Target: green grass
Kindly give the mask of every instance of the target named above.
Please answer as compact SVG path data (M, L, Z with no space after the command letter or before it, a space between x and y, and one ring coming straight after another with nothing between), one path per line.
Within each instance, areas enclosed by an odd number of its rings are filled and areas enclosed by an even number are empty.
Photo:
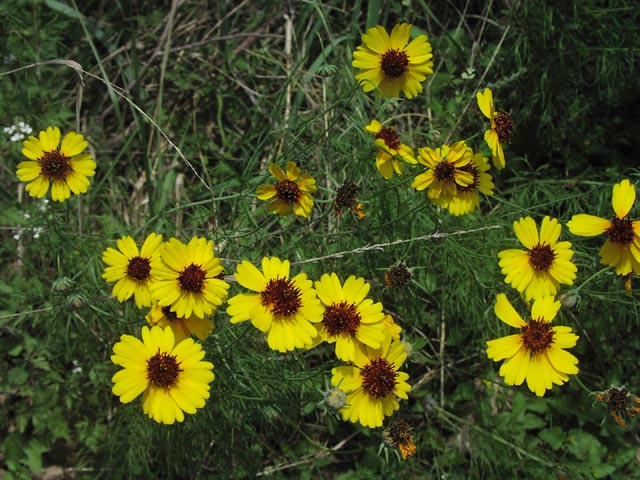
M9 0L0 10L4 30L0 101L3 127L26 121L36 132L52 124L85 134L98 167L88 192L61 204L29 198L14 174L22 146L0 131L1 264L0 287L0 471L7 478L39 477L60 467L69 478L503 478L634 478L636 466L635 423L622 431L592 394L618 384L640 392L637 281L630 296L612 270L599 264L598 251L605 238L575 238L564 227L562 237L574 244L579 306L560 310L557 323L571 326L581 339L572 351L580 360L580 374L538 399L525 386L506 386L485 351L485 341L512 333L492 312L496 294L505 292L520 313L527 308L499 271L497 252L518 246L511 226L520 216L555 217L564 225L576 212L610 217L612 185L625 177L637 185L640 175L636 162L638 117L629 94L638 90L636 70L640 40L629 1L608 10L591 1L571 9L542 2L515 2L510 10L498 3L356 2L304 2L290 10L284 2L184 2L173 14L151 2L86 2L77 8L71 3ZM371 283L371 294L402 326L412 352L404 368L414 389L395 414L412 424L418 453L404 462L391 450L380 450L382 432L346 422L321 402L335 366L340 365L329 346L282 355L269 350L263 335L247 322L231 325L223 307L215 314L215 332L202 343L216 376L205 408L174 426L157 425L143 415L139 399L124 406L112 393L112 348L123 333L138 335L145 318L132 302L118 303L102 276L101 252L125 234L141 242L150 231L187 241L195 235L214 240L228 275L243 260L257 263L266 255L291 260L293 271L317 280L324 273L361 276ZM454 218L409 187L418 168L386 182L374 168L375 148L363 127L374 118L397 125L404 142L416 148L465 139L474 150L488 152L481 139L486 123L475 104L475 91L491 86L498 108L512 113L517 133L507 151L507 168L494 176L496 190L474 213ZM435 70L417 99L385 102L357 87L350 58L366 28L381 23L389 29L398 21L410 21L418 32L428 34L434 50ZM318 180L311 219L273 216L255 196L256 187L269 181L268 164L293 160ZM367 216L360 221L349 211L338 217L332 206L338 186L355 181ZM384 272L402 261L413 273L412 283L402 288L386 288ZM230 296L242 290L232 282Z

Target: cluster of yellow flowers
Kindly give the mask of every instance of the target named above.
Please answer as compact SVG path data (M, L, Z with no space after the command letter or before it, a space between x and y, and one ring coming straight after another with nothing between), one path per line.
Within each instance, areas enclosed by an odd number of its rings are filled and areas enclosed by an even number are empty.
M145 317L150 326L141 326L141 338L123 334L113 348L112 362L122 367L113 377L113 392L125 404L142 395L143 412L159 423L172 424L204 407L214 376L212 363L203 360L206 353L192 335L203 341L214 329L212 317L223 303L232 324L248 321L265 335L268 347L279 352L313 348L325 342L335 346L335 356L345 364L332 369L331 385L340 392L331 403L346 420L376 429L399 408L399 399L409 398L408 374L400 371L407 358L407 348L400 336L402 329L383 309L382 304L368 297L370 286L365 279L351 275L343 282L336 273L326 273L313 282L303 271L292 277L288 260L264 256L260 268L246 260L238 264L232 278L247 291L227 298L230 287L212 241L195 236L186 244L175 238L164 241L161 234L150 233L139 248L132 236L124 236L117 241L117 249L107 248L101 256L106 267L102 278L114 284L112 294L122 303L133 297L137 308L150 308ZM531 306L528 322L520 316L503 293L498 294L494 309L497 317L520 332L487 342L487 356L496 361L504 360L499 372L508 385L526 384L538 396L578 373L578 359L564 349L574 347L578 339L569 326L550 326L562 305L556 297L561 285L573 285L577 273L570 241L559 241L562 227L557 219L546 216L539 227L530 216L514 221L514 233L525 248L503 250L498 256L505 282L515 288ZM456 216L477 210L481 194L492 195L495 188L488 160L463 141L414 150L401 141L396 129L374 119L363 129L374 136L375 166L385 180L404 173L406 166L421 167L410 186L417 191L426 190L429 201ZM381 25L367 30L353 55L352 66L360 70L356 77L365 92L375 91L387 97L416 97L423 89L422 83L433 70L432 48L425 34L410 41L411 24L397 24L389 34ZM97 167L91 155L83 152L89 145L82 135L70 131L62 140L58 127L50 127L23 142L23 154L29 159L17 165L17 175L32 197L43 197L50 188L53 201L61 201L86 192ZM635 187L626 179L613 187L613 218L609 220L586 214L575 215L567 225L574 236L608 235L599 255L603 264L615 267L616 275L640 275L640 222L628 217L635 200ZM258 187L256 194L274 214L310 217L314 205L315 179L290 160L283 169L274 163L268 168L276 183ZM513 125L507 113L495 110L492 91L487 88L475 95L479 109L491 124L484 134L495 169L505 168L504 144L510 141ZM340 188L333 208L340 214L346 207L363 219L362 204L354 200L358 188L352 182ZM389 443L401 447L403 458L415 452L410 427L399 423L389 431Z
M229 284L223 280L224 270L214 252L213 242L195 236L186 245L174 237L163 243L162 235L151 233L145 240L140 250L130 235L117 240L118 249L108 248L101 255L106 266L103 277L107 282L115 283L112 293L121 303L133 297L138 308L151 307L145 318L152 327L142 326L142 341L130 335L123 335L113 348L112 362L124 368L113 376L113 391L125 404L143 393L143 412L158 422L169 424L185 420L183 412L192 413L203 407L209 395L209 384L214 380L213 363L201 361L206 353L191 337L192 332L202 341L213 330L213 322L209 317L226 301Z
M375 165L379 173L388 181L395 175L402 175L406 164L425 167L415 177L411 187L417 191L427 190L427 196L431 202L457 216L474 211L479 206L480 194L493 195L494 186L487 159L480 153L476 153L463 141L433 149L427 147L419 148L417 158L413 149L402 142L398 133L394 127L384 125L375 118L363 129L374 136L374 145L377 149ZM422 83L428 75L433 73L433 58L431 46L426 35L421 35L409 42L412 25L403 23L395 26L389 34L383 26L372 27L362 37L362 43L353 54L353 66L361 70L356 76L365 92L375 90L388 97L398 97L402 91L408 99L413 98L423 90ZM288 162L285 171L273 163L268 169L277 180L276 184L259 187L256 193L259 199L269 201L268 209L274 213L285 215L293 211L297 216L310 217L313 205L312 193L316 190L315 181L308 173L302 174L295 162ZM494 165L501 170L506 164L502 145L510 141L513 126L507 113L495 111L491 89L476 93L478 105L483 114L490 120L490 127L485 133L485 140L491 150ZM363 218L362 204L357 204L354 198L346 204L359 218Z
M499 294L495 306L495 312L498 318L508 325L520 329L520 333L487 342L487 355L495 361L505 360L499 372L508 385L520 385L526 380L528 388L540 397L555 384L561 385L567 381L569 375L578 373L578 359L563 349L574 347L579 337L571 332L571 327L550 325L561 307L561 301L554 299L561 285L572 285L576 277L577 268L572 261L573 254L571 242L559 240L562 228L557 219L546 216L542 221L539 232L535 221L531 217L522 218L514 222L514 232L525 249L510 249L499 252L499 264L505 277L505 282L522 294L526 302L533 301L529 323L525 322L511 305L504 294ZM575 214L567 224L570 232L578 236L592 236L607 234L607 239L600 250L601 263L615 268L615 274L627 277L627 287L629 291L631 276L640 274L640 222L628 217L636 198L635 187L626 179L614 185L612 203L615 216L610 220L586 214Z
M174 238L163 243L161 235L150 233L139 250L132 238L126 235L117 242L118 249L106 248L102 257L106 266L103 279L115 283L112 294L122 303L133 296L138 307L152 307L146 317L151 326L142 328L142 341L125 334L114 347L113 362L124 368L113 376L113 391L125 404L143 393L143 411L157 422L170 424L184 419L183 412L193 413L204 405L213 376L211 363L200 361L205 354L191 338L193 332L201 341L213 330L213 322L208 319L227 298L228 283L223 278L224 270L214 252L213 242L195 237L187 245ZM227 314L233 324L249 320L256 328L265 333L268 347L279 352L313 348L325 341L335 345L336 356L350 365L334 368L332 384L343 391L346 399L338 408L344 419L372 427L382 426L383 419L399 408L398 398L406 399L409 388L407 373L397 371L408 357L400 338L401 329L390 316L384 314L382 304L367 297L370 287L363 278L350 277L342 284L335 273L326 274L314 283L303 273L290 277L290 261L264 257L261 270L246 260L238 265L234 274L235 281L251 293L239 293L228 300Z

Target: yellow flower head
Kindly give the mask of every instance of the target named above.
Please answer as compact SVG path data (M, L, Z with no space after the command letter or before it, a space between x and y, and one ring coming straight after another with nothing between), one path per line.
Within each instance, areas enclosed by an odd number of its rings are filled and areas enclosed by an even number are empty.
M388 97L399 97L401 90L409 100L423 91L422 83L428 75L433 73L433 58L431 46L426 35L421 35L409 42L412 25L405 23L395 25L390 34L380 25L369 29L362 37L362 44L354 52L352 66L361 70L356 76L363 88L364 92L368 92L378 88L382 94Z
M450 146L446 145L434 150L429 148L419 148L418 162L428 168L424 172L416 176L411 187L418 191L428 189L428 196L431 201L437 201L443 204L448 204L458 193L460 188L473 188L475 179L469 165L473 158L473 152L462 140Z
M229 299L227 311L232 324L250 320L256 328L267 334L267 341L270 348L282 352L313 346L318 333L313 324L321 321L323 310L310 281L302 272L289 280L290 264L288 260L282 261L276 257L262 259L262 272L246 260L236 268L235 279L240 285L256 293L241 293Z
M484 139L492 151L492 159L495 167L502 170L506 164L505 157L502 145L511 141L513 129L513 123L510 117L506 112L500 111L496 112L493 100L492 92L488 87L482 92L477 92L476 97L478 106L485 117L490 120L490 129L485 131Z
M286 163L286 173L278 166L274 164L270 164L269 171L278 181L274 184L260 186L256 191L256 195L261 200L269 202L267 209L275 214L286 215L293 211L296 215L307 218L310 216L314 202L311 193L316 191L315 179L310 175L306 173L303 174L294 161Z
M560 385L568 381L568 375L578 374L578 359L564 349L574 347L579 337L572 332L570 327L562 326L552 327L551 323L561 306L559 301L555 301L554 297L548 296L535 300L531 309L531 318L528 323L524 321L509 302L504 294L498 294L495 306L495 312L498 318L512 327L520 329L520 333L493 340L487 341L487 356L495 361L505 360L499 372L508 385L521 385L526 379L528 388L538 396L543 396L546 390L551 389L554 384Z
M525 246L526 250L514 249L503 250L497 254L500 259L499 264L505 277L505 282L520 292L524 292L527 301L545 296L556 294L560 284L572 285L576 277L577 268L572 262L573 252L569 241L558 242L562 228L556 219L545 216L542 222L539 233L535 221L529 217L522 218L514 222L514 231L519 241Z
M157 301L160 307L170 306L170 311L175 313L178 317L187 318L194 315L200 318L213 314L217 308L226 300L229 284L220 278L224 271L219 260L215 255L213 241L208 241L204 238L194 237L186 245L174 238L165 243L161 256L152 260L151 265L151 275L156 278L150 287L153 299Z
M78 195L86 192L90 183L88 177L94 176L96 165L90 154L81 154L89 146L82 135L72 131L67 133L60 144L61 133L59 127L48 127L45 131L41 131L38 138L31 136L23 142L22 153L30 160L21 162L17 165L17 175L20 181L27 182L26 189L30 196L40 198L46 194L51 183L51 196L52 200L61 202L67 200L72 193Z
M186 318L177 316L176 313L171 311L169 306L162 307L155 301L145 318L151 326L157 325L164 328L169 326L173 331L176 343L178 343L186 338L190 338L191 334L195 334L198 339L203 340L212 332L214 325L213 320L206 318L200 318L192 314L192 315Z
M128 403L143 393L142 405L144 413L158 423L171 424L184 421L184 413L193 414L205 405L205 400L209 398L210 383L214 380L213 363L202 361L206 353L190 338L175 344L172 329L155 326L151 328L144 326L142 330L142 340L130 335L123 335L113 348L112 363L124 367L111 378L114 384L112 390L122 403Z
M407 373L398 371L402 366L407 357L403 342L394 341L379 356L359 359L351 366L342 366L333 368L331 384L347 392L347 404L339 410L343 419L354 423L359 422L362 426L374 428L382 426L384 418L393 414L399 407L398 398L407 399L411 387L407 382L409 377Z
M494 187L492 176L488 173L489 165L486 158L480 153L476 153L472 157L470 162L465 166L461 167L461 170L471 174L473 178L472 183L466 186L456 185L456 194L452 197L442 196L431 201L436 205L448 209L449 213L455 216L463 215L475 211L479 205L480 201L479 193L492 196Z
M364 360L367 355L365 350L366 346L378 349L390 335L385 320L382 303L366 298L371 286L361 277L349 276L342 286L339 277L334 273L322 275L319 281L315 281L316 292L324 307L322 321L318 326L319 333L323 340L336 344L335 351L338 358L345 361L351 361Z
M376 158L376 167L381 175L387 180L392 179L394 172L400 176L403 171L403 162L412 164L416 164L417 162L413 155L413 150L409 147L401 142L395 129L391 127L383 127L379 121L374 119L370 124L365 127L365 131L375 135L374 145L379 149Z
M145 240L140 251L131 236L125 236L117 241L118 250L109 247L102 253L102 260L107 265L102 276L109 283L116 282L111 293L122 303L133 295L138 308L146 307L151 305L151 295L149 287L153 280L151 273L151 262L154 257L159 256L162 248L162 235L151 233Z
M615 271L617 275L640 274L640 221L630 218L629 214L634 204L636 196L635 187L626 179L613 186L612 204L615 215L610 220L587 214L575 214L566 225L574 235L590 237L605 233L607 238L599 253L602 264L615 267Z

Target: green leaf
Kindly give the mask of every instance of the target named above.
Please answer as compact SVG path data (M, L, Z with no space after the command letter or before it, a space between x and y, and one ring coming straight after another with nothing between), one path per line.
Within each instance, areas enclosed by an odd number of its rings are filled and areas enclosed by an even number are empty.
M26 383L29 377L29 373L25 369L21 367L15 367L8 372L8 376L9 384L14 386L18 386L22 385Z
M551 428L543 430L539 433L539 437L543 440L548 443L553 450L559 450L563 445L565 440L564 431L559 427L555 426Z
M24 450L26 457L25 463L33 473L39 473L42 469L42 458L41 460L42 453L46 452L49 449L43 445L39 440L33 439L29 444Z
M53 10L66 16L77 19L83 18L82 14L75 9L63 3L56 0L45 0L45 5L46 5Z
M545 421L537 415L530 413L526 413L524 416L524 421L523 425L525 429L536 429L541 427L545 425Z

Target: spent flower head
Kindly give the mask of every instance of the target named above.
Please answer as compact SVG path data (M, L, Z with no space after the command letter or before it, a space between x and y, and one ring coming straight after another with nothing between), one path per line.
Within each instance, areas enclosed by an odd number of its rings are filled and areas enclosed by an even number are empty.
M597 401L607 405L611 415L619 426L625 429L627 428L625 417L635 417L640 411L640 398L632 394L627 388L621 387L613 387L603 392L598 392L595 396Z
M354 182L346 182L338 188L334 202L334 209L338 215L342 215L344 209L349 209L360 219L364 218L366 215L363 209L363 204L357 201L356 196L359 191L359 189Z
M388 288L399 288L403 287L407 285L411 282L412 278L412 274L411 272L404 263L400 263L391 267L386 271L384 275L385 283Z
M413 431L409 423L401 419L397 419L390 424L383 432L383 443L390 448L398 448L404 461L409 456L416 454L416 446L413 439Z

